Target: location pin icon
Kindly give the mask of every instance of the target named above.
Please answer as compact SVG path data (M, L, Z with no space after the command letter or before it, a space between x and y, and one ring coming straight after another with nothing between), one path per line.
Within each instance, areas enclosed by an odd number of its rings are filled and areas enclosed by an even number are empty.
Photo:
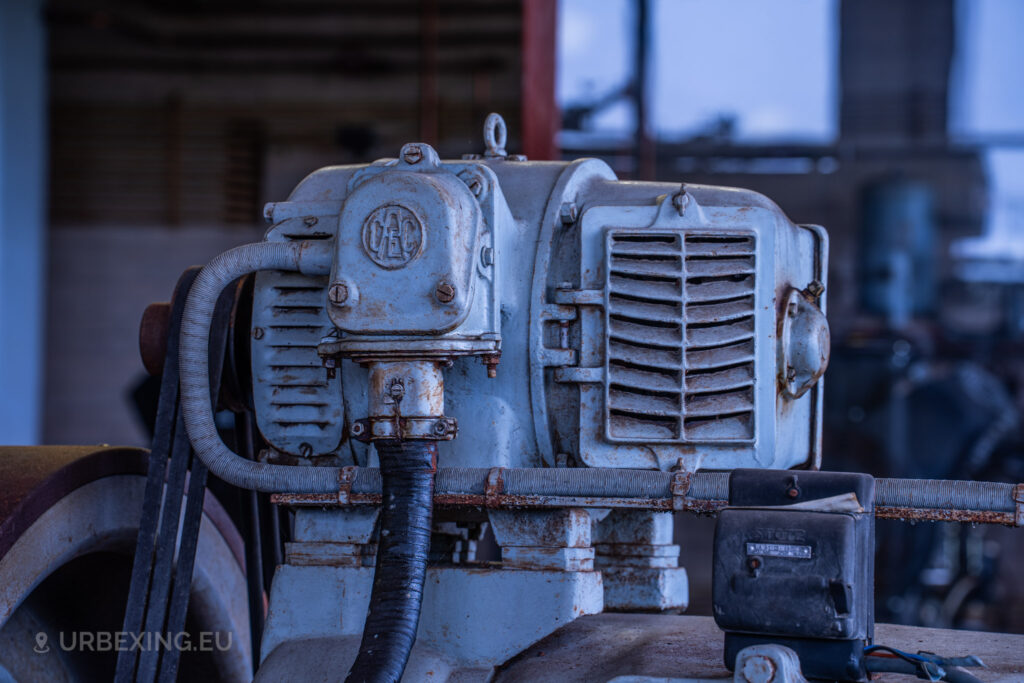
M36 646L34 649L35 653L41 654L49 652L50 648L47 644L48 636L45 632L38 632L35 636Z

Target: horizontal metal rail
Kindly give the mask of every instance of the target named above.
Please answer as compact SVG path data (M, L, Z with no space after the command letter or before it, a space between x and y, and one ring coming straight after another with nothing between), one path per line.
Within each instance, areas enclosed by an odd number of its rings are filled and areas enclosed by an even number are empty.
M434 499L436 506L457 507L539 509L572 507L621 508L712 513L728 506L729 472L701 472L697 473L591 468L438 468ZM1024 526L1024 484L943 480L877 478L875 482L874 512L876 517L909 521L947 521ZM381 478L377 468L344 467L340 469L338 493L279 493L272 496L273 503L297 506L321 506L379 505L381 501Z

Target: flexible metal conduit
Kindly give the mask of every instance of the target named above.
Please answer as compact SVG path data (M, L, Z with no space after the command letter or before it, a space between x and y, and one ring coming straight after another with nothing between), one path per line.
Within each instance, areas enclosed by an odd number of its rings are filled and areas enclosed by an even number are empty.
M209 335L214 308L221 291L237 278L259 270L279 270L321 275L329 272L331 261L330 244L322 241L264 242L240 246L217 256L198 275L188 297L181 326L180 358L181 406L187 432L197 455L216 476L238 487L266 492L289 491L300 493L326 493L338 490L339 468L296 467L259 463L243 458L229 449L220 438L215 423L209 383Z
M538 495L542 496L665 499L672 498L673 473L659 471L576 468L552 469L538 468L502 469L502 493L509 495ZM1018 507L1014 497L1016 487L1012 484L987 482L880 478L876 480L875 507L1014 513ZM486 493L489 468L440 468L437 475L435 491L437 495L459 494L482 495ZM700 501L726 501L728 497L728 472L698 472L692 476L686 498ZM381 490L379 470L371 468L358 468L353 482L352 494L379 494Z
M900 479L876 479L875 499L876 505L887 507L909 508L954 509L1007 512L1014 512L1016 507L1013 499L1015 486L1007 483L964 481Z

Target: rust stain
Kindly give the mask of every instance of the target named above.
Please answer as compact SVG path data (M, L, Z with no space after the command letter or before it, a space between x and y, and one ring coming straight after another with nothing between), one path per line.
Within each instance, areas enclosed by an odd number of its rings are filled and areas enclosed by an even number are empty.
M1015 514L1010 512L945 509L890 507L876 506L875 511L875 517L881 519L898 519L904 521L927 521L966 522L980 524L999 524L1009 526L1015 526Z

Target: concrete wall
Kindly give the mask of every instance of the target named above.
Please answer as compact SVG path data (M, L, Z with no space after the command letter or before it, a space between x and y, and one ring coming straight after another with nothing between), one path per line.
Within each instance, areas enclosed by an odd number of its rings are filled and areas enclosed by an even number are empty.
M145 374L138 352L138 325L144 308L151 302L169 300L178 277L188 266L205 264L214 256L234 246L261 238L262 227L195 226L191 227L142 226L91 226L87 229L71 226L52 228L50 239L50 282L47 323L47 373L45 385L45 416L43 438L47 444L83 444L106 443L121 445L148 446L149 439L132 403L131 392Z
M45 32L42 19L42 3L36 0L0 0L0 444L37 444L40 435L45 245L46 74L45 51Z

